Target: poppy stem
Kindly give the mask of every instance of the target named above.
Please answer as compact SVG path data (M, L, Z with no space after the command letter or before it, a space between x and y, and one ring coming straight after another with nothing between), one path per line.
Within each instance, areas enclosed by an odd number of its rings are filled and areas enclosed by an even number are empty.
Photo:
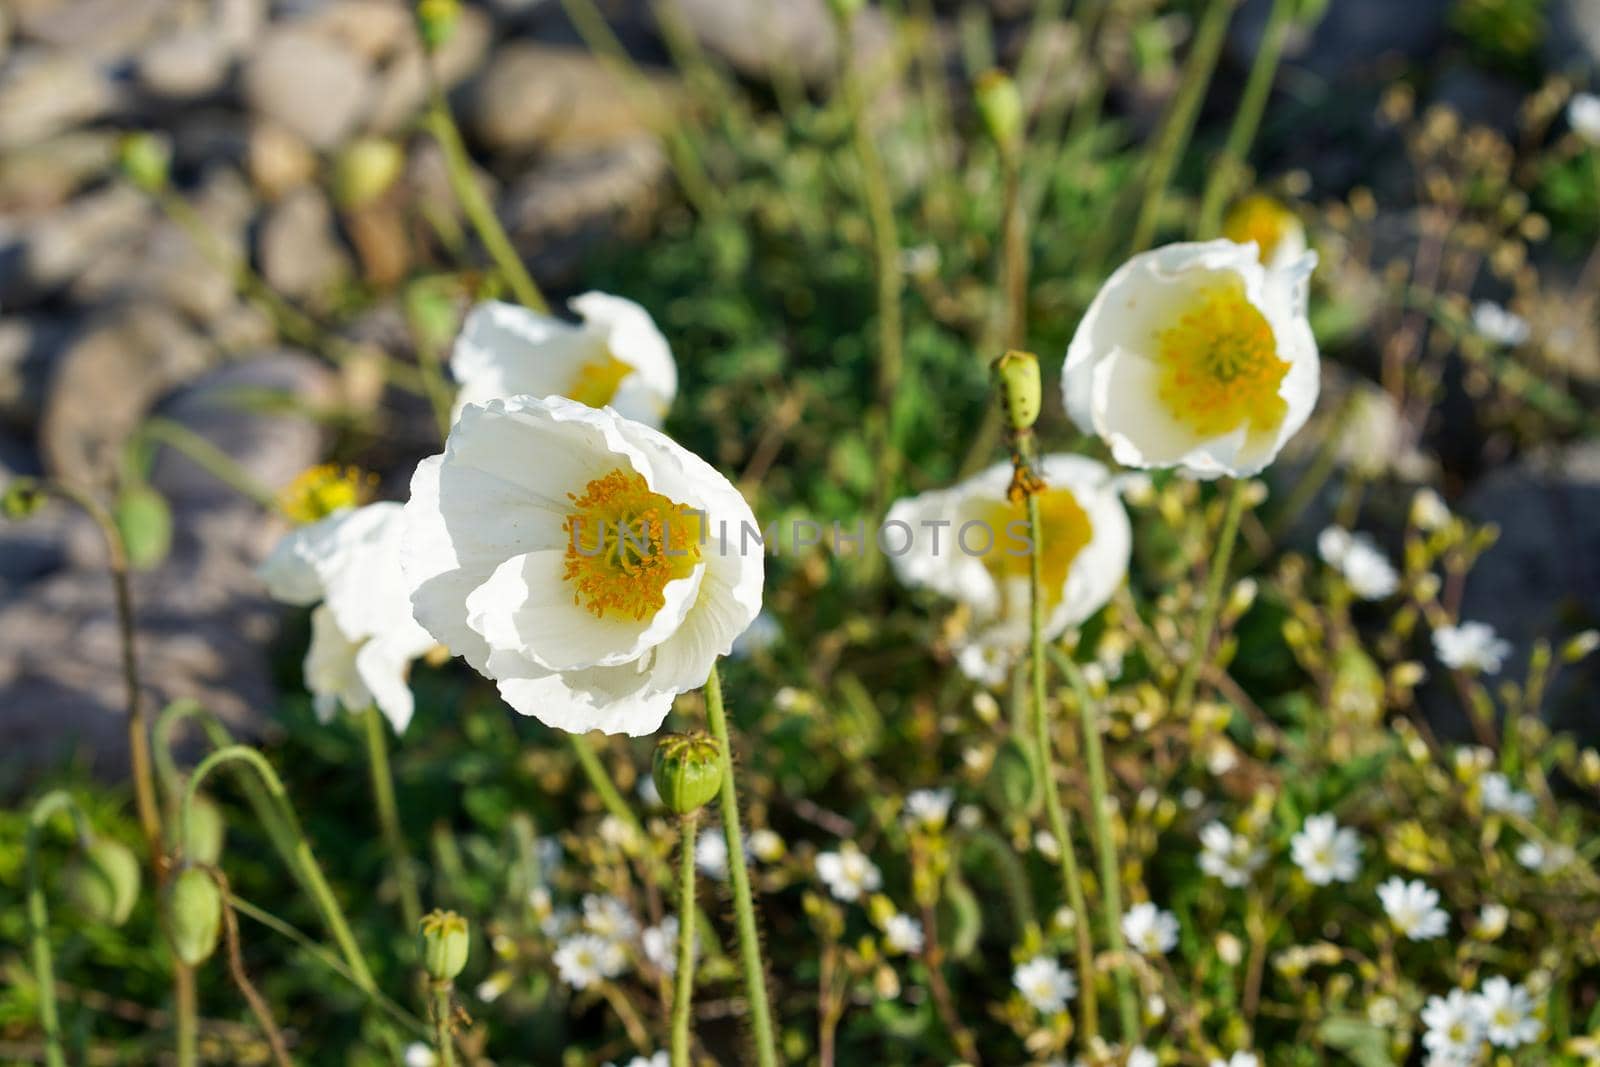
M421 919L420 898L415 869L399 818L394 782L385 734L386 722L376 706L369 706L363 714L368 752L369 773L372 791L384 844L395 872L403 920L407 930L416 929Z
M671 1067L690 1067L691 1014L694 974L697 907L696 897L695 842L699 812L693 812L680 818L681 835L679 873L679 922L675 984L672 1006L670 1056Z
M1187 658L1172 704L1173 711L1184 713L1193 699L1201 665L1209 656L1212 637L1220 607L1222 589L1227 579L1241 518L1250 493L1248 479L1236 479L1231 489L1213 558L1210 565L1201 613L1191 640Z

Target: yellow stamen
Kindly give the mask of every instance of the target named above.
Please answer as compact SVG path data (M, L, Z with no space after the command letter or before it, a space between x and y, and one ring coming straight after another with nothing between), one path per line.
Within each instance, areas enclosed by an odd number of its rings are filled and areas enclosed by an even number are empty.
M1203 437L1216 437L1247 425L1253 433L1277 427L1286 414L1286 403L1277 393L1290 364L1278 358L1276 340L1270 324L1246 296L1242 279L1224 278L1198 291L1174 324L1159 332L1158 354L1160 369L1157 390L1159 399L1178 422Z
M568 537L564 578L573 585L574 601L601 619L609 609L640 622L665 606L664 589L669 582L689 575L700 560L703 514L650 490L642 475L619 468L589 482L581 495L569 494L574 508L565 523Z
M1272 197L1262 194L1253 194L1242 199L1229 210L1222 227L1222 236L1239 243L1256 242L1262 263L1269 262L1278 245L1293 232L1303 228L1299 218L1286 206Z
M1064 487L1051 486L1037 493L1041 530L1041 584L1046 593L1046 603L1052 606L1059 600L1074 561L1093 538L1092 523L1072 492ZM1002 590L1014 579L1027 580L1030 572L1029 555L1017 551L1020 542L1010 532L1026 530L1026 505L1021 501L1014 503L995 503L980 517L995 532L996 544L981 559Z
M617 359L609 349L605 349L601 357L580 367L566 395L571 399L595 408L603 407L612 401L621 383L634 370L630 365Z
M296 477L279 495L279 507L292 521L303 524L313 523L338 511L359 506L370 501L377 484L377 475L363 472L355 467L324 464L309 468Z

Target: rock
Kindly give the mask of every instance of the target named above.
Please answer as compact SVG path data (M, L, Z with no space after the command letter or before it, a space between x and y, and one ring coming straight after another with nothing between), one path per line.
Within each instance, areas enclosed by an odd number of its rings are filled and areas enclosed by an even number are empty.
M331 148L349 134L366 108L371 85L371 71L361 57L320 34L292 25L270 31L246 64L244 86L247 102L257 114L276 120L318 148Z
M424 56L413 33L403 39L397 51L380 74L365 125L375 133L399 133L426 104L428 88ZM454 87L479 69L489 46L493 28L488 17L476 8L462 8L455 30L433 58L433 66L440 85L446 89Z
M92 262L120 244L131 241L150 224L155 209L143 194L121 183L81 197L60 210L20 226L9 238L0 230L0 307L13 308L27 305L73 280Z
M317 158L303 139L282 125L267 119L252 123L248 141L247 158L250 177L257 189L269 200L277 200L290 190L310 182L316 176Z
M1313 26L1296 26L1290 33L1283 50L1286 60L1330 80L1347 83L1389 56L1426 60L1442 51L1448 29L1447 22L1453 0L1417 0L1399 5L1390 0L1337 0L1326 5L1326 12ZM1230 23L1227 46L1230 59L1242 69L1247 69L1259 46L1273 0L1246 0Z
M236 54L240 54L255 43L266 20L265 0L212 0L211 7L212 18L211 25L224 44Z
M1587 73L1600 63L1600 3L1595 0L1549 0L1547 6L1544 51L1547 64L1554 68L1570 68Z
M743 75L771 79L782 62L797 77L810 84L823 84L835 78L839 66L837 32L826 0L670 0L669 9L702 46L725 59ZM854 62L872 63L892 41L891 27L881 13L869 7L856 15Z
M651 119L634 104L636 97L606 66L584 51L520 42L502 48L495 54L473 92L469 112L472 129L487 147L500 151L526 150L537 145L567 151L602 146L630 139L653 128ZM653 79L650 97L664 107L675 93L674 83L664 75Z
M319 34L372 63L382 60L415 36L409 5L393 0L334 0L296 22L297 26Z
M155 42L144 49L136 62L140 86L156 96L187 100L209 95L221 87L232 62L233 50L219 32L209 26L182 30Z
M600 217L634 213L650 205L657 184L665 174L666 161L657 139L650 135L640 135L597 151L561 153L544 161L507 190L504 214L518 239L531 240L544 235L573 230Z
M31 432L38 420L54 364L69 336L69 330L64 321L56 319L8 316L0 320L0 421L9 427L24 432Z
M0 151L18 148L106 115L118 99L109 78L92 61L77 53L46 53L36 48L12 56L0 72Z
M289 298L313 300L327 297L329 289L350 271L350 261L334 232L333 214L327 199L318 188L307 186L294 191L270 211L261 229L259 251L261 270L267 282Z
M116 159L117 136L107 132L83 130L70 132L0 155L0 212L39 212L55 208L77 192L80 187L104 172Z
M179 383L195 377L207 364L211 351L171 310L156 304L138 304L114 309L98 318L57 359L38 435L46 469L54 476L78 485L97 486L110 483L128 434L139 425L153 399Z
M125 56L147 38L163 15L173 6L172 0L67 0L63 2L32 0L18 0L18 26L23 35L57 49L88 58L109 61Z
M277 535L255 504L219 484L182 457L162 449L151 471L151 481L174 508L175 536L171 555L155 571L135 576L133 592L142 689L152 709L180 696L196 699L246 734L260 728L275 699L267 652L280 612L265 596L253 571ZM119 639L102 549L66 569L26 584L0 605L0 642L11 654L0 660L0 750L35 763L77 745L102 773L122 774L126 758L123 691ZM227 452L255 479L274 492L321 455L321 436L314 424L281 407L270 413L237 406L239 391L284 390L309 407L328 402L332 388L332 373L307 356L281 352L246 361L206 377L163 406L161 413ZM0 526L0 538L9 550L13 532Z

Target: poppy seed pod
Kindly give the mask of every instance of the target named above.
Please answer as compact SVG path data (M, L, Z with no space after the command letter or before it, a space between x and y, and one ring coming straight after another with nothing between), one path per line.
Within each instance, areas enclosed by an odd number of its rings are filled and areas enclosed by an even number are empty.
M1024 125L1024 110L1019 91L1014 80L1001 70L991 68L978 78L974 88L976 103L986 130L1004 153L1014 152L1019 145Z
M180 871L167 888L165 899L168 924L175 953L184 964L193 967L203 963L215 952L222 920L222 902L220 890L211 874L200 868L190 866Z
M677 815L688 815L697 811L716 795L721 785L723 772L720 761L720 751L715 741L705 734L668 734L658 742L653 759L653 779L665 806Z
M74 860L67 870L65 880L68 892L79 908L92 920L119 927L127 920L137 900L142 880L139 862L131 849L111 838L97 837L87 843L81 856Z
M993 362L992 371L1001 396L1001 402L1011 431L1020 433L1031 429L1039 416L1042 406L1042 392L1040 368L1036 355L1011 349Z
M464 969L469 953L469 927L466 919L453 911L435 909L423 917L420 923L424 967L428 975L435 983L450 983Z

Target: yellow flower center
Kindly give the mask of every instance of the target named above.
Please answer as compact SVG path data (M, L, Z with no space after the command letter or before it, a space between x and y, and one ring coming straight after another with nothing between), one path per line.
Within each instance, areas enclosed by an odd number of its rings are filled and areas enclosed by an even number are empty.
M1260 260L1264 263L1269 261L1280 242L1300 225L1299 219L1283 204L1269 196L1255 194L1244 198L1232 207L1225 218L1222 229L1223 236L1238 243L1256 242Z
M669 582L689 575L700 560L703 514L649 489L642 475L619 468L589 482L581 495L568 494L574 508L565 523L568 536L564 577L573 587L575 602L602 619L609 610L640 622L665 606L664 589Z
M1036 494L1040 515L1041 580L1048 605L1058 600L1074 560L1093 538L1093 528L1090 519L1071 491L1061 487L1049 487ZM992 504L980 518L995 532L995 545L982 556L983 562L998 585L1005 589L1010 579L1028 579L1030 570L1029 555L1017 552L1018 542L1010 533L1011 529L1024 530L1027 516L1025 502ZM1012 523L1025 524L1013 528Z
M630 365L619 360L607 347L600 357L580 367L566 395L571 399L595 408L603 407L612 401L621 383L633 370Z
M377 481L376 475L364 473L355 467L325 464L309 468L296 477L279 495L279 506L283 513L293 521L302 524L314 523L338 511L359 506L370 500Z
M1286 404L1277 391L1290 365L1277 357L1276 340L1269 322L1247 298L1242 280L1230 277L1198 290L1175 322L1158 333L1158 397L1177 422L1203 437L1216 437L1248 424L1252 432L1272 429L1285 418Z

